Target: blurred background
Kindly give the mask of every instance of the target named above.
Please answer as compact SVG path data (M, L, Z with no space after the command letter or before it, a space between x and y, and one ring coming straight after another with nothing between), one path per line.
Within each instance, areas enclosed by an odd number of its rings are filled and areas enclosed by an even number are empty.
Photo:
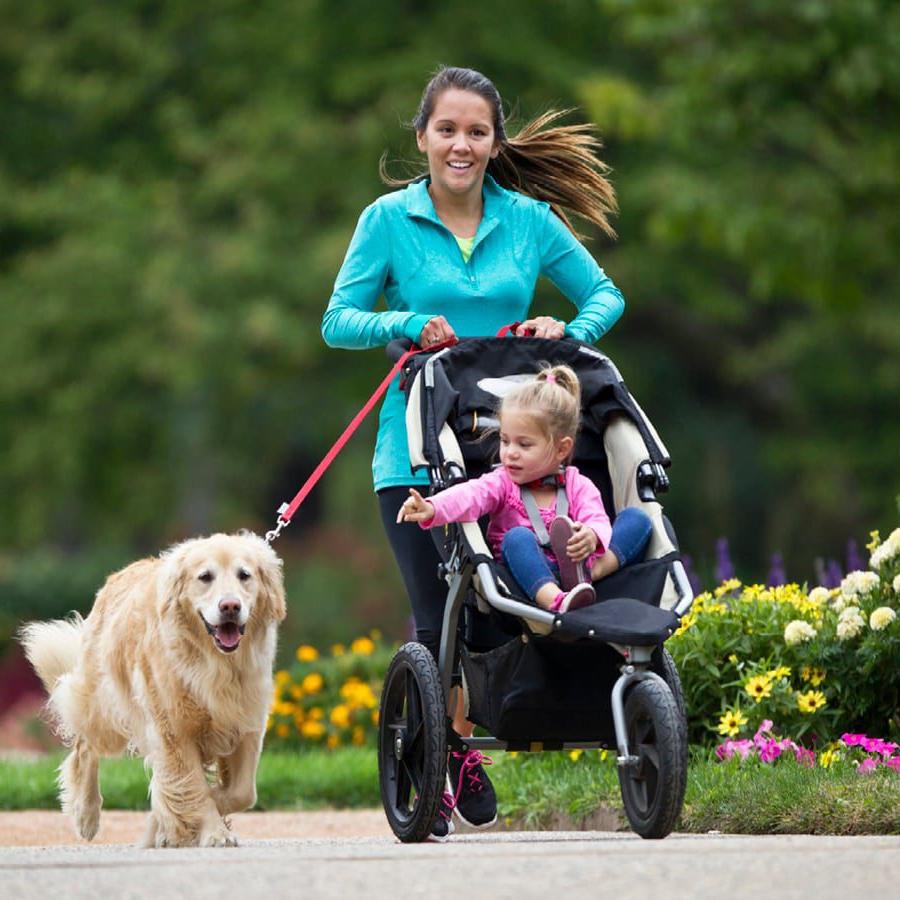
M21 620L87 610L106 573L189 536L244 527L264 532L389 368L384 353L328 350L320 339L320 320L358 215L379 194L378 159L385 150L398 165L417 158L409 122L425 83L438 63L475 67L492 77L505 99L511 130L549 108L574 108L569 121L596 122L621 201L615 244L594 233L588 246L627 297L626 315L602 342L674 457L667 508L699 582L709 585L731 565L744 582L765 581L779 558L785 578L812 584L857 564L871 530L898 524L900 422L900 5L888 0L745 0L741 4L702 0L557 0L527 4L516 0L282 0L186 2L138 0L0 0L0 688L2 705L30 675L10 653L12 631ZM275 546L285 560L290 610L281 649L289 657L298 643L343 641L376 626L389 638L405 636L409 613L370 491L374 415L351 442ZM571 311L549 283L540 285L533 310L568 318Z

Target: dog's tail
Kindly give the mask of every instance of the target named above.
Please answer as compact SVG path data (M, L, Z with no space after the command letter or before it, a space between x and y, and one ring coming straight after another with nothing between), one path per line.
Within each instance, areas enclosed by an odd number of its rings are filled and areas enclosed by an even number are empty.
M74 669L81 649L84 621L78 613L73 613L69 619L44 622L30 622L21 627L17 635L26 655L48 692L52 692L61 677Z

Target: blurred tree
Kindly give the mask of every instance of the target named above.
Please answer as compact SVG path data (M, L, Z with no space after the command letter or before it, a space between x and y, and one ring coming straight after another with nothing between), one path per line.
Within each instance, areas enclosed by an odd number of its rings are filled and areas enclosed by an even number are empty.
M676 461L671 506L684 543L701 563L719 534L729 533L737 557L763 564L772 550L784 550L788 571L888 518L897 485L898 318L895 312L898 160L898 12L887 0L780 5L754 0L733 8L707 0L662 5L651 0L565 0L544 4L369 0L185 4L155 0L35 0L27 4L0 0L0 294L5 322L0 332L0 545L20 549L48 543L75 548L113 541L156 550L165 540L215 528L268 527L272 492L290 498L296 478L319 458L387 367L383 355L329 352L319 338L319 320L356 218L378 193L377 159L386 147L396 161L415 156L408 121L430 71L441 61L481 68L494 78L520 120L551 106L580 106L606 137L622 204L619 246L591 245L628 297L627 315L604 343L667 441ZM379 543L365 465L323 484L325 518ZM537 303L566 312L551 288L541 286Z

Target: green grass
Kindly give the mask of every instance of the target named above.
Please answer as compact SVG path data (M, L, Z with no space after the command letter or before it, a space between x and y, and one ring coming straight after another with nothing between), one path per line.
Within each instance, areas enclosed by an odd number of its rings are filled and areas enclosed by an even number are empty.
M267 752L263 754L257 777L258 809L372 808L380 805L377 766L374 751L363 748L345 748L328 753L306 752L292 754ZM61 753L34 760L0 759L0 810L57 809L56 770L63 757ZM141 760L132 758L105 759L101 762L100 779L105 809L149 810L148 789L149 778Z
M685 807L677 830L700 833L714 830L724 833L900 834L900 775L883 769L862 777L848 763L836 763L830 769L806 768L786 758L775 765L715 761L706 750L692 753ZM622 812L616 768L611 753L604 762L597 751L587 751L574 761L565 753L517 754L496 753L489 771L498 793L500 819L513 826L530 828L583 827L601 810L610 811L606 823ZM344 748L330 752L263 753L257 780L259 809L374 808L381 806L375 752L366 748ZM58 809L54 772L62 757L58 754L36 760L0 760L0 810ZM147 810L147 777L140 759L115 759L101 763L101 784L105 808ZM628 827L622 814L621 827Z

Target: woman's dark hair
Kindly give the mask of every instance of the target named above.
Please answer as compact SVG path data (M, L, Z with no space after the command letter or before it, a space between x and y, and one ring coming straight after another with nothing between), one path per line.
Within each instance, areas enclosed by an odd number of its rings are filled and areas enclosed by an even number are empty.
M512 139L507 136L500 94L490 79L475 70L455 67L441 67L427 84L411 126L418 132L425 130L439 96L449 88L473 92L487 101L492 108L495 136L501 147L498 156L489 162L487 172L502 186L549 203L555 214L579 237L568 216L573 213L593 223L610 237L615 237L615 232L607 218L618 209L614 189L606 177L610 168L597 156L602 144L590 124L562 125L553 124L572 110L550 110L527 123ZM379 167L382 180L391 187L405 186L422 177L422 172L403 180L388 175L384 154Z

